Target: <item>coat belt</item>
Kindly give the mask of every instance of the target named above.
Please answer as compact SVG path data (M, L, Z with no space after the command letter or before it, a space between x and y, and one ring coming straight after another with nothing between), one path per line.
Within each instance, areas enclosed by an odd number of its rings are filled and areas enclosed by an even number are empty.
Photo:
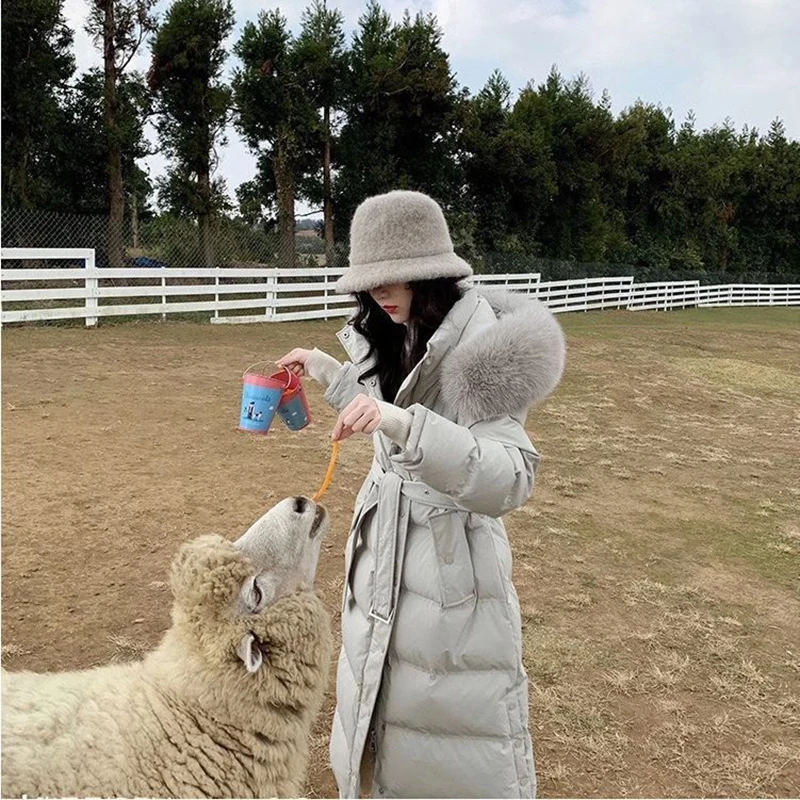
M466 511L450 497L427 486L419 481L406 480L399 474L391 470L384 470L375 460L368 476L370 487L357 513L352 532L348 561L349 566L344 585L342 613L345 613L350 586L350 571L354 568L355 554L361 535L361 527L368 513L377 506L377 517L375 524L373 591L370 606L369 616L383 625L375 625L370 635L369 651L365 656L364 672L381 673L392 631L394 616L401 583L406 541L411 519L412 504L417 503L444 510ZM342 797L355 798L359 796L360 766L380 683L362 684L358 705L358 717L353 740L350 744L350 766L347 789L343 792Z
M369 615L377 621L388 624L392 623L401 581L406 539L410 522L411 501L443 510L467 511L449 496L433 489L419 481L404 480L397 472L384 469L374 461L369 476L373 486L364 501L358 525L370 508L377 506L377 516L375 530L373 591ZM353 537L351 556L351 568L359 536L357 532Z

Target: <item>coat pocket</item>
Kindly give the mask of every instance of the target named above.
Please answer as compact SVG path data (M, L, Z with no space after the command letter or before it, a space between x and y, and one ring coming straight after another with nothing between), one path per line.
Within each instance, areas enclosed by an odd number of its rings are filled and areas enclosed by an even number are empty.
M475 580L464 522L459 512L443 511L432 515L427 521L434 544L441 590L442 606L448 607L457 605L475 596Z
M357 551L361 538L363 526L369 523L369 518L376 508L376 502L374 498L368 503L357 507L351 526L345 549L345 567L341 609L343 614L347 606L348 597L352 595L353 587L353 572L356 567Z

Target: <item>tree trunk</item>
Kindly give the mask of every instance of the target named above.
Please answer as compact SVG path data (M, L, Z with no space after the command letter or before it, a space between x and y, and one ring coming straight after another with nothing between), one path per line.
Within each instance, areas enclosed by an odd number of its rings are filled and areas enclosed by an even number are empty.
M331 194L331 166L330 143L330 107L326 105L324 109L324 142L323 165L323 195L324 229L326 266L331 267L335 266L335 248L333 224L333 206Z
M203 266L209 267L214 266L214 258L213 245L211 231L211 218L209 213L205 212L201 212L198 216L198 229L200 253Z
M117 72L115 35L116 31L115 12L115 0L102 0L105 14L104 21L104 120L108 144L107 169L109 184L109 233L108 264L113 267L124 267L124 244L123 235L124 213L124 195L121 148L119 129L119 105L117 92L118 76Z
M278 145L274 166L277 191L279 242L279 264L294 267L296 262L295 249L295 224L294 213L295 209L294 186L294 176L288 159L282 145Z
M139 235L138 212L138 204L136 195L134 193L131 197L131 218L132 240L132 245L135 250L139 248Z
M203 210L198 215L198 229L200 254L203 265L209 267L214 266L214 252L211 227L211 188L210 165L207 161L198 172L198 188Z
M29 209L33 206L30 201L28 189L28 170L29 156L31 148L29 136L25 136L21 156L19 160L19 166L11 172L11 190L12 204L16 204L23 209Z

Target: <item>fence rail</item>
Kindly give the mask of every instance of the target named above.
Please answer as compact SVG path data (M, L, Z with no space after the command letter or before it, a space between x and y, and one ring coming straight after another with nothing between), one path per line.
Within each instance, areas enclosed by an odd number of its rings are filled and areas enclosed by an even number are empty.
M323 319L349 315L353 310L352 297L335 294L334 284L345 268L262 268L254 267L176 268L170 267L96 268L94 249L69 249L3 248L2 262L64 263L65 267L3 268L0 277L1 322L12 323L84 318L87 326L95 326L101 317L209 313L214 324ZM503 288L537 297L555 312L624 309L630 311L742 305L800 305L800 284L763 285L745 284L702 286L696 281L634 283L631 276L604 277L542 282L538 273L474 275L473 282L484 287Z

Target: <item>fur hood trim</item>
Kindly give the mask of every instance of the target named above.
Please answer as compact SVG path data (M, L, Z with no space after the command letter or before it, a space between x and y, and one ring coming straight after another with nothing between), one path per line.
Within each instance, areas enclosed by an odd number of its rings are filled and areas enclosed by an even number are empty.
M566 345L562 329L555 316L543 303L531 297L495 289L479 291L494 311L497 321L457 345L442 365L442 391L444 403L460 416L475 420L495 416L516 413L542 401L557 387L564 369Z

